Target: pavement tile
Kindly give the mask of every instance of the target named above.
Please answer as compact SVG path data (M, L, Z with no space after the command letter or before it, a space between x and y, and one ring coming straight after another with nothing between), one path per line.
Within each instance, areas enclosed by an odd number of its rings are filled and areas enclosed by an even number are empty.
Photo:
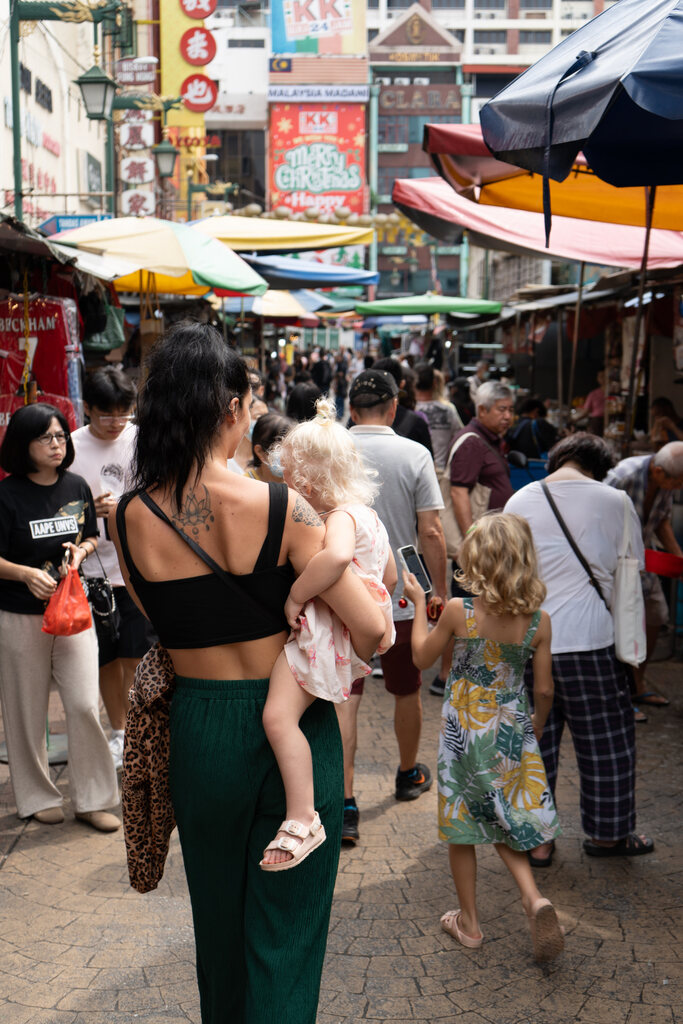
M583 1004L576 1018L578 1024L625 1024L630 1008L624 1004L619 1004L610 999L588 997Z
M634 1004L631 1008L626 1024L667 1024L674 1021L673 1010L671 1006L655 1006L639 1004Z

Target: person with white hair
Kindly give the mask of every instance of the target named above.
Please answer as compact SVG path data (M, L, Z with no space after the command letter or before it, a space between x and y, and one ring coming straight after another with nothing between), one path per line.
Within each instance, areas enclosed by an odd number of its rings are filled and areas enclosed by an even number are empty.
M508 386L496 381L486 381L477 389L475 402L476 416L455 435L445 467L450 480L450 498L456 520L463 538L472 525L473 519L470 495L477 483L489 489L488 511L501 510L513 493L503 439L511 423L513 414L513 393ZM440 671L430 685L430 694L442 697L445 687L444 672ZM451 584L452 597L468 596L466 592L453 580ZM446 670L445 660L451 657L447 651L441 669ZM459 567L454 560L454 573Z
M630 457L619 462L607 475L606 483L627 493L633 502L641 523L645 548L660 547L666 552L683 557L683 550L677 541L672 526L673 492L683 488L683 441L674 441L663 446L656 454ZM653 652L660 630L669 620L669 610L660 580L654 573L645 573L642 577L645 602L647 647L646 659L634 672L635 691L633 702L636 707L636 721L648 721L639 705L662 707L670 703L664 696L646 688L645 674L647 663Z

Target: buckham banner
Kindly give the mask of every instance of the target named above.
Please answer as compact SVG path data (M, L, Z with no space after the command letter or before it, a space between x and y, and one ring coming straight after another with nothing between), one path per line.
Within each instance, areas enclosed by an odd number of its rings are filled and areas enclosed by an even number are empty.
M367 192L365 180L365 106L361 104L272 104L270 110L270 155L269 184L271 208L286 206L294 212L302 212L312 207L320 213L330 213L340 206L348 207L352 212L363 213L367 205Z

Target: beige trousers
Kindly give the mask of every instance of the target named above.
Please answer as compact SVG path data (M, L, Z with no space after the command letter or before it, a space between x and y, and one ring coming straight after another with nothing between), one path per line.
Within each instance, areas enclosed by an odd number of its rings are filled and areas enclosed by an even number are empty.
M71 799L75 812L101 810L118 803L117 779L107 739L100 725L97 644L94 628L73 636L58 637L42 633L42 615L18 614L0 610L0 696L11 777L19 818L29 817L37 811L62 804L62 795L50 779L46 747L46 719L51 682L56 683L65 711L68 741L68 761Z

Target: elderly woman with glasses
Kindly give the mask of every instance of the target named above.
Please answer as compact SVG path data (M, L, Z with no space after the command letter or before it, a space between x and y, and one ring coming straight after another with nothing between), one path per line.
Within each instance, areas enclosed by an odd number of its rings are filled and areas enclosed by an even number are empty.
M10 475L0 482L0 695L10 771L19 818L33 818L48 825L63 822L62 794L50 779L46 748L46 718L51 682L57 686L65 709L68 739L71 798L76 818L100 831L113 831L121 825L118 818L104 809L118 803L116 776L106 737L99 722L97 642L93 628L72 636L54 636L41 632L42 617L47 602L55 590L66 561L77 567L97 548L97 524L92 494L84 479L67 471L74 458L74 450L65 416L51 405L40 403L18 409L10 420L0 451L0 466Z

